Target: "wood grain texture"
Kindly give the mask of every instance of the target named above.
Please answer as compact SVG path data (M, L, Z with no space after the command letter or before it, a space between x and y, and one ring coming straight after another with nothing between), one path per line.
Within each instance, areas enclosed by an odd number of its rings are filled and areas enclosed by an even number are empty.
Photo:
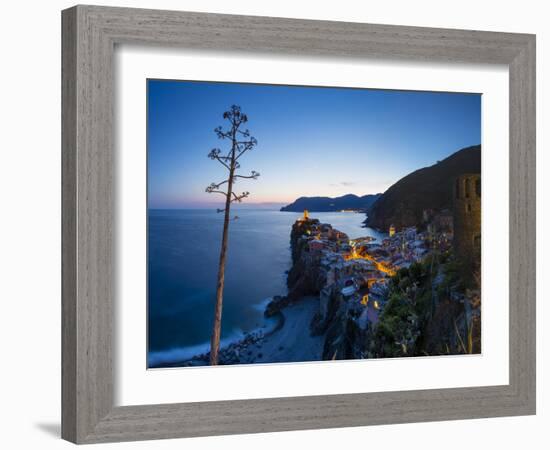
M78 6L62 12L63 178L62 315L63 393L62 436L71 442L86 443L260 432L531 414L535 413L535 39L533 35L381 25L86 6ZM113 163L115 159L113 113L113 46L123 43L181 47L190 49L293 54L301 57L324 56L335 58L373 58L496 64L508 64L510 75L510 383L504 386L230 401L113 407L113 315L115 310L113 246L114 232L114 194Z
M62 15L62 34L64 38L62 44L62 174L62 369L62 436L72 441L76 441L76 363L77 357L76 344L77 340L76 329L76 310L77 306L76 275L77 262L76 251L76 212L77 208L76 197L76 99L76 63L77 59L76 46L76 10L72 9Z

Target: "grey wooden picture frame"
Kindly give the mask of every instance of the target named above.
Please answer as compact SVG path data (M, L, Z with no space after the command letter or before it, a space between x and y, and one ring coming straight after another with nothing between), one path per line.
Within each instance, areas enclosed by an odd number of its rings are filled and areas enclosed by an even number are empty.
M62 11L62 438L77 443L88 443L280 431L535 414L535 402L535 35L351 23L88 6L77 6ZM114 168L113 57L116 43L188 48L352 58L376 58L508 65L509 73L509 163L510 175L509 384L496 386L225 401L128 406L114 406L113 342L115 265L113 260L114 228Z

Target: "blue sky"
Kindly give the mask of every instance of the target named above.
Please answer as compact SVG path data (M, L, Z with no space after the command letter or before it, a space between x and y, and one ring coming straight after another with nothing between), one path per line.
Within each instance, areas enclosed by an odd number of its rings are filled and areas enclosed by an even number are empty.
M337 196L351 193L362 195L382 192L405 175L419 168L431 165L460 149L481 142L481 95L471 94L282 86L249 84L148 80L148 207L153 208L190 208L215 207L223 201L220 195L206 193L205 189L210 183L224 180L228 172L220 164L206 157L214 146L226 151L228 142L219 140L213 131L216 126L225 125L222 114L232 104L240 105L249 118L248 127L258 142L257 147L240 159L242 173L247 174L253 169L262 174L258 180L240 180L236 187L239 192L246 190L251 192L247 204L289 203L299 196Z

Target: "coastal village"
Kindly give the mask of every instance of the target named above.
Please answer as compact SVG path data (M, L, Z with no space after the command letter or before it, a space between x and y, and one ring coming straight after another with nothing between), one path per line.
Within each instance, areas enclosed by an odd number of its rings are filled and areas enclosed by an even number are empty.
M443 252L449 250L453 242L452 215L448 210L434 216L433 211L425 211L425 217L429 225L425 231L418 232L416 227L408 227L398 232L392 224L387 237L380 242L370 236L351 239L344 233L335 229L329 224L320 223L317 219L311 218L307 210L294 226L297 234L302 233L298 245L306 248L311 260L318 260L325 282L320 291L320 306L319 319L322 323L327 317L331 297L338 293L345 300L351 317L355 318L359 328L365 330L368 326L376 323L385 306L387 299L388 282L400 269L408 267L415 262L420 262L435 248Z
M418 226L409 226L398 229L390 224L386 238L379 240L369 236L351 239L344 233L310 216L307 209L294 225L291 234L293 265L288 277L289 292L287 297L273 302L282 306L305 295L319 295L319 310L311 324L312 333L325 335L325 342L322 359L342 359L393 356L408 356L420 351L425 354L457 353L480 352L479 330L480 318L480 285L479 269L481 246L481 202L480 177L476 174L465 174L455 179L452 209L435 210L429 209L423 210ZM392 311L383 316L393 298ZM380 329L377 325L382 317L387 321ZM396 341L396 325L401 337ZM267 315L274 309L268 306ZM394 349L388 352L388 345Z
M481 194L478 174L466 174L457 178L454 186L452 210L424 210L419 225L398 229L391 224L385 237L380 240L368 236L351 239L343 232L310 216L307 210L292 226L290 241L292 264L287 276L288 293L283 296L275 295L267 305L264 314L267 319L274 319L277 324L269 330L256 330L245 334L244 338L231 343L220 351L220 364L241 364L274 361L354 359L400 356L471 353L480 353L480 291L479 280L468 288L464 282L475 270L480 261L481 223ZM186 361L182 365L204 365L209 361L207 352Z

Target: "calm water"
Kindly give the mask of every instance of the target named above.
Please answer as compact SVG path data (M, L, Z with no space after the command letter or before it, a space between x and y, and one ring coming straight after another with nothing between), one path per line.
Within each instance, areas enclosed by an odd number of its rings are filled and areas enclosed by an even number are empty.
M180 360L208 350L214 309L217 271L223 221L223 215L211 210L149 210L148 299L149 365L153 366L160 362ZM267 210L234 210L239 219L231 221L230 227L228 257L226 269L222 326L222 340L230 340L245 332L264 325L263 312L267 299L272 296L286 294L286 272L290 267L290 233L292 224L302 214ZM354 238L369 235L380 239L383 235L369 228L362 228L363 214L347 213L314 213L310 215L330 224Z

